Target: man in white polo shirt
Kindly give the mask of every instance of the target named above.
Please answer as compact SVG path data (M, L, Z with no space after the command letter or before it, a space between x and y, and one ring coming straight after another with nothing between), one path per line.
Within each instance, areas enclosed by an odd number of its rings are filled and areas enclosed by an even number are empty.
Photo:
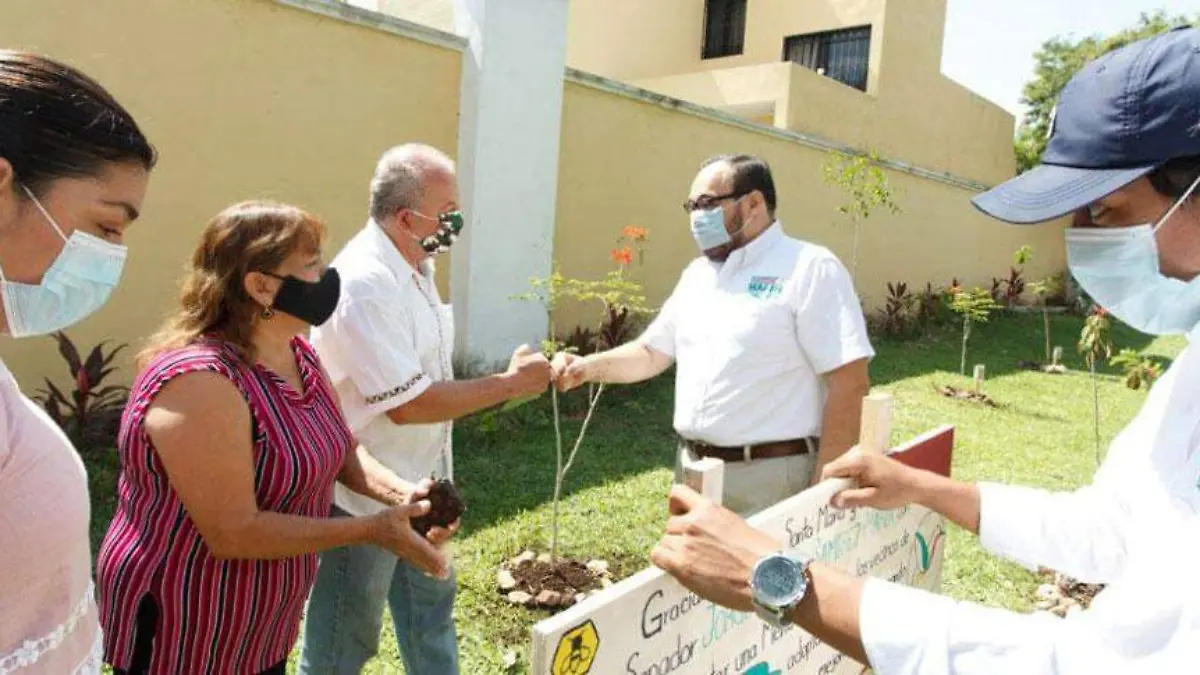
M371 184L370 220L331 263L341 273L341 298L333 317L311 335L313 342L339 394L349 426L371 454L403 478L415 482L428 476L452 477L451 420L511 399L544 392L552 375L546 357L526 346L517 349L505 373L457 382L452 374L453 323L449 306L442 303L433 280L432 256L449 248L462 227L454 162L435 148L416 144L394 147L381 157ZM323 554L316 584L309 601L299 673L310 675L357 673L377 651L385 599L390 608L406 672L423 675L458 674L456 629L452 616L456 581L435 579L378 547L366 545L331 550ZM334 516L370 514L383 507L336 485Z
M566 353L556 356L554 366L559 388L566 390L587 382L630 383L648 379L677 364L674 425L681 439L677 471L709 455L726 461L724 503L738 514L749 515L809 487L824 465L857 443L862 398L869 390L868 360L875 355L867 335L863 314L848 271L828 249L787 236L775 217L776 193L769 166L759 158L743 155L713 157L702 166L684 206L690 217L692 234L703 254L688 266L656 319L639 339L610 351L581 358Z

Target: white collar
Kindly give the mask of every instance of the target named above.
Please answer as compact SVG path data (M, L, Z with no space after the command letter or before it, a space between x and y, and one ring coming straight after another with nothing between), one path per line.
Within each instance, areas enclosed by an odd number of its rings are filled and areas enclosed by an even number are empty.
M370 232L372 247L377 250L386 266L400 279L420 277L425 270L417 269L404 257L381 225L371 218L365 228ZM429 271L428 276L432 279L433 269L433 264L431 259L427 258Z
M779 240L783 239L784 233L782 227L778 220L775 220L754 239L742 247L733 252L726 261L726 265L731 262L737 265L746 264L752 262L763 255L763 253L773 248Z

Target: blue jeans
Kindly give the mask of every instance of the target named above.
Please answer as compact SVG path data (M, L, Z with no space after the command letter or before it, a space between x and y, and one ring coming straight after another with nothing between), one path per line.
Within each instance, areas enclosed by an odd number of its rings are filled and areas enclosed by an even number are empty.
M378 651L385 599L390 609L405 670L409 675L458 675L457 637L452 608L457 587L454 574L447 580L432 578L385 550L371 544L329 550L323 553L317 579L308 602L303 632L303 642L298 675L356 675ZM334 507L333 517L345 517L346 513Z

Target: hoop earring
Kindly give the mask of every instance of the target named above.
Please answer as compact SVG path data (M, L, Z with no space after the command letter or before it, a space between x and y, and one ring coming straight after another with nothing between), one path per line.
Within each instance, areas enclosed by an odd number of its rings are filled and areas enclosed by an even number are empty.
M265 307L262 311L260 315L263 320L268 320L272 319L275 314L274 310L270 307Z

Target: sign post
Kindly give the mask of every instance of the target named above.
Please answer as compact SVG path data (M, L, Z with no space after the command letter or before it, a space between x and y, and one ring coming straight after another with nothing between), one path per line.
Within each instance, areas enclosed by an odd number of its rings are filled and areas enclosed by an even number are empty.
M731 611L701 599L653 566L533 627L533 675L780 675L784 673L821 674L862 673L865 667L833 650L797 627L775 630L752 614ZM844 480L828 480L751 517L747 522L779 540L786 549L799 551L858 576L874 576L936 592L939 587L945 536L945 521L939 514L914 505L886 512L865 508L842 510L829 505L831 497L849 484ZM891 451L891 456L908 464L948 475L953 444L953 427L939 427ZM890 396L871 396L864 401L861 450L887 452L892 409ZM719 461L712 467L701 466L691 478L703 493L711 494L722 474Z

